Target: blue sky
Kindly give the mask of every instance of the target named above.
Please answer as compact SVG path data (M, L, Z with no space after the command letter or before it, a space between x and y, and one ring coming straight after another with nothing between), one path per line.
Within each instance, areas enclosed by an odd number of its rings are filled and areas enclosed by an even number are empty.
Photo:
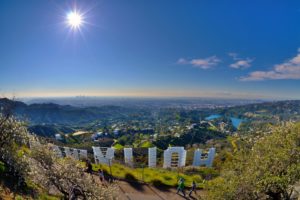
M3 0L0 4L0 94L20 97L65 96L81 95L102 96L186 96L238 98L265 98L300 99L300 24L300 1L274 1L256 0L250 1L202 1L170 0L158 1L134 0L126 1L120 0L98 1L51 1L29 0L25 1ZM79 12L84 13L84 23L79 30L71 30L66 23L66 15L76 7Z

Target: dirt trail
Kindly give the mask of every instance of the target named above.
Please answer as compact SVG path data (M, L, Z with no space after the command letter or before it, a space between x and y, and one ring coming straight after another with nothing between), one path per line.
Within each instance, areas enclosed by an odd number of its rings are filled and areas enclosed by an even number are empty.
M158 189L152 186L144 184L138 183L130 183L122 181L118 181L118 185L120 189L120 194L119 196L120 200L181 200L185 199L190 200L194 200L198 198L193 194L192 197L188 197L184 198L183 196L176 194L176 189L174 188L166 188ZM186 190L186 195L188 192L188 190Z

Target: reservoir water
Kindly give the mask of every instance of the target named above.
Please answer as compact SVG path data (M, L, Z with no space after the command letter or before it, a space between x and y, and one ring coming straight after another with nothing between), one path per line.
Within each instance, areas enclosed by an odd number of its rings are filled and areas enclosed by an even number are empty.
M216 119L221 117L221 115L217 114L213 114L205 118L205 120L211 120Z
M232 117L230 118L233 125L237 130L240 125L244 120L242 119Z
M240 125L244 120L239 118L231 117L230 118L230 119L233 125L237 130ZM216 119L221 117L221 115L217 114L213 114L209 116L204 119L209 121L210 120Z

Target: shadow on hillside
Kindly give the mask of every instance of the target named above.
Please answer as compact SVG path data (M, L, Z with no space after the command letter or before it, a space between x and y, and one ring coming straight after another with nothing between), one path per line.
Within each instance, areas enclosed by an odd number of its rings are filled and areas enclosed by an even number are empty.
M192 196L188 198L192 200L196 200L198 199Z
M19 180L15 177L9 174L5 173L1 173L0 176L0 185L5 186L3 187L9 189L9 191L15 194L22 195L34 195L34 191L25 184L26 183L22 181L22 183L20 184L15 184L19 182ZM1 200L1 196L0 198Z
M194 198L196 197L186 195L185 197L181 194L177 194L180 196L184 199L189 200L197 200L197 198Z
M164 192L171 191L169 190L173 187L165 185L161 180L153 180L152 183L153 186L157 189Z
M138 179L131 174L129 173L128 172L125 176L125 180L127 181L130 186L139 191L143 191L145 190L143 186L144 185L140 183L139 184Z

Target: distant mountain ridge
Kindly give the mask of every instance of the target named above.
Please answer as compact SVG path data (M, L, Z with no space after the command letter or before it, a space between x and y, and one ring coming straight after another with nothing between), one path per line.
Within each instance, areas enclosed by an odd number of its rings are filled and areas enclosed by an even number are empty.
M112 116L121 118L125 113L129 114L135 111L134 109L130 109L117 106L86 107L86 108L75 107L67 105L60 105L52 103L32 104L28 105L22 102L10 100L6 98L0 98L0 107L8 107L12 108L12 113L20 119L31 122L33 124L81 124L90 122L94 120L112 117Z

